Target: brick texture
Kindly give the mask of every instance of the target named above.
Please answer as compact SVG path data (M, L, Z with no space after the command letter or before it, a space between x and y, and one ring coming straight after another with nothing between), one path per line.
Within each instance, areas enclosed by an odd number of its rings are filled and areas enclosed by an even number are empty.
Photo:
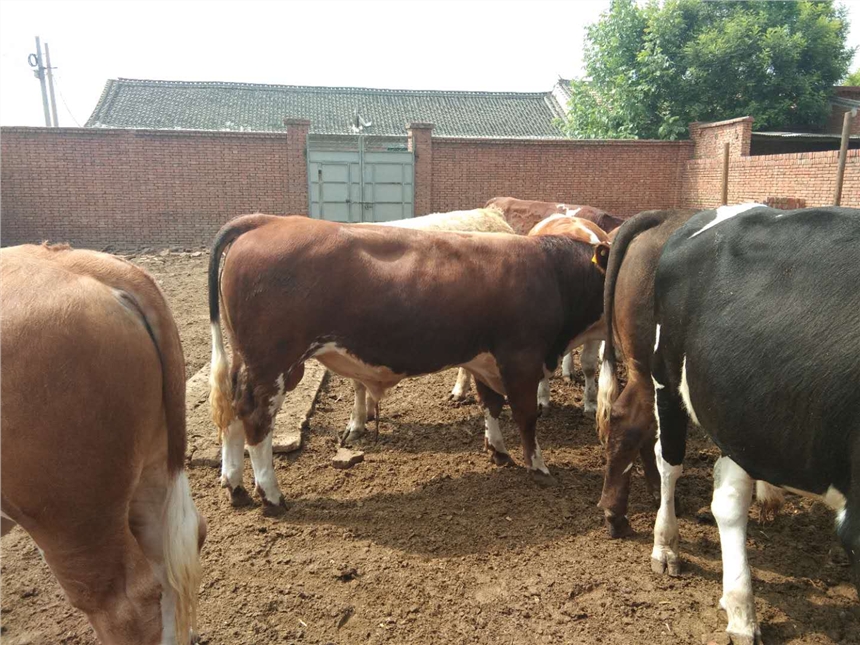
M432 210L436 212L479 207L492 197L500 196L593 205L619 215L631 215L641 210L673 206L679 199L682 165L691 154L691 142L615 141L580 141L564 140L540 141L433 138ZM416 170L417 191L421 191L421 178Z
M747 201L765 201L770 198L804 200L807 206L819 206L832 204L835 190L838 151L730 158L728 203L739 203ZM701 208L719 206L722 159L688 161L684 176L682 189L683 199L680 205ZM844 178L841 205L860 209L860 149L847 150L848 154Z
M728 188L728 204L755 201L784 205L788 207L804 204L811 207L833 204L839 151L810 152L775 155L749 156L752 118L745 117L711 124L691 124L690 129L694 147L693 158L685 163L682 178L680 206L707 208L720 205L723 147L727 141L730 145ZM843 206L860 207L860 149L848 150L841 202Z
M236 215L258 211L277 214L307 213L306 169L300 200L288 191L290 175L306 167L302 148L290 149L284 134L214 133L77 129L3 128L0 135L2 222L0 233L3 245L49 240L69 242L76 246L96 248L107 246L199 246L209 244L221 225Z
M69 242L80 247L199 247L210 243L221 224L242 213L306 214L308 205L306 149L309 121L288 120L286 133L229 133L68 128L1 128L0 203L2 210L0 237L3 245L49 240ZM753 199L778 204L826 205L833 202L838 151L748 157L752 120L744 118L713 124L692 124L690 142L469 139L432 136L430 124L411 124L408 143L415 152L415 214L479 207L495 195L592 205L623 216L647 209L681 206L708 207L719 205L723 144L730 142L729 204ZM860 150L849 150L841 204L860 208Z

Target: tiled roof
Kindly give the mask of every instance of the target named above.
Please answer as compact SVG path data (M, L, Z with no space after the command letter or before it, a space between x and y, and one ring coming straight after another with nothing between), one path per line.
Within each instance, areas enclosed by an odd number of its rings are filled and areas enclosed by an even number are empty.
M359 120L365 124L362 130L367 135L405 135L405 125L410 122L429 122L435 124L434 136L522 138L556 138L563 135L552 121L562 114L556 92L525 93L396 90L338 87L319 87L210 82L185 82L120 79L108 81L99 102L87 123L88 127L235 131L284 131L283 118L290 117L311 119L311 133L322 134L353 134Z

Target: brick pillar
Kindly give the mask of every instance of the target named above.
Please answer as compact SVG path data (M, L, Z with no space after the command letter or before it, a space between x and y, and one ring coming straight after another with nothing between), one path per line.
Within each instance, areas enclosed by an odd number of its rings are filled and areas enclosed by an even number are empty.
M412 122L406 126L408 138L408 150L413 152L414 156L414 217L432 213L432 131L435 124L429 123Z
M740 124L740 143L738 153L741 156L750 156L751 146L751 137L754 118L752 117L746 117Z
M285 214L294 215L308 215L308 205L309 201L307 167L307 143L311 121L307 119L295 118L285 118L283 123L286 127L287 145L287 169L285 203Z

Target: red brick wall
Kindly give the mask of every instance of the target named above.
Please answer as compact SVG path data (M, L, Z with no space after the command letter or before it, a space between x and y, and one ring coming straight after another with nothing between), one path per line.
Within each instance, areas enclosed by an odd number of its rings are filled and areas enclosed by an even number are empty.
M407 125L407 149L414 154L414 183L413 209L415 217L434 212L432 207L433 165L433 153L434 149L432 135L433 124L415 123Z
M832 205L835 187L838 151L819 152L730 158L728 203L740 203L746 201L763 201L769 197L804 199L807 206ZM682 206L699 207L711 207L719 205L722 159L691 160L687 162L682 184ZM841 205L860 209L860 149L846 151L848 155L844 179Z
M290 211L304 213L307 209L307 189L303 198L288 200L288 181L292 168L306 168L302 147L298 149L299 159L290 159L285 134L167 132L64 128L3 128L0 136L2 227L0 233L4 245L46 240L67 241L75 245L94 248L109 246L198 246L208 244L222 224L236 215L257 211L280 214Z
M489 198L501 196L592 205L616 214L631 215L641 210L674 206L680 197L682 163L689 157L692 147L689 142L558 140L551 141L495 140L433 138L432 211L444 211L482 206ZM421 179L416 171L416 184L419 191Z
M722 159L725 142L730 144L730 156L747 156L750 152L753 117L742 117L725 121L710 123L691 123L689 127L691 139L693 143L693 159L718 158Z
M292 121L285 133L221 133L87 129L3 128L0 137L1 241L5 245L46 240L67 241L80 247L208 246L221 224L237 215L257 211L276 214L307 213L307 171L305 152L308 122ZM770 198L803 199L810 206L832 203L838 151L751 157L741 155L748 150L751 120L739 119L719 124L693 124L693 142L525 140L434 138L426 128L413 141L417 154L415 169L416 214L478 207L494 196L505 196L593 205L624 216L646 209L679 206L711 207L719 204L723 141L731 141L729 203ZM842 205L860 207L860 150L849 150Z
M831 109L831 113L825 128L825 132L833 134L841 135L843 127L844 115L849 109L834 105ZM852 119L849 131L849 135L860 135L860 113Z

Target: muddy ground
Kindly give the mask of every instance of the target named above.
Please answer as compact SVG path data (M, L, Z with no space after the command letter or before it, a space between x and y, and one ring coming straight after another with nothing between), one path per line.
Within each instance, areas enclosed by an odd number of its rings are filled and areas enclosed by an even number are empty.
M699 510L709 505L715 449L699 436L693 437L678 490L684 571L680 579L653 575L649 563L655 509L637 472L632 490L631 521L636 537L621 541L608 541L596 503L601 491L603 461L592 422L581 413L582 376L571 385L556 377L552 384L552 409L539 420L539 439L557 486L542 488L520 467L496 468L482 452L482 416L476 404L454 407L445 400L455 375L450 372L402 383L383 404L379 442L365 444L366 460L347 472L329 465L336 448L335 436L348 422L352 391L345 380L332 376L321 393L301 452L276 459L277 476L291 506L282 518L265 518L258 507L233 509L217 485L218 471L199 467L190 471L196 505L209 521L199 622L203 643L236 645L270 643L602 643L613 644L696 643L725 628L725 614L716 608L722 585L718 531ZM792 497L780 516L766 527L751 519L748 539L759 616L765 643L860 643L860 608L844 555L835 538L832 513L820 504ZM2 540L2 645L95 642L86 620L69 606L31 540L17 528ZM189 377L210 359L205 284L206 254L133 257L159 279L173 308L183 341ZM510 451L520 462L518 433L506 413L502 427Z

